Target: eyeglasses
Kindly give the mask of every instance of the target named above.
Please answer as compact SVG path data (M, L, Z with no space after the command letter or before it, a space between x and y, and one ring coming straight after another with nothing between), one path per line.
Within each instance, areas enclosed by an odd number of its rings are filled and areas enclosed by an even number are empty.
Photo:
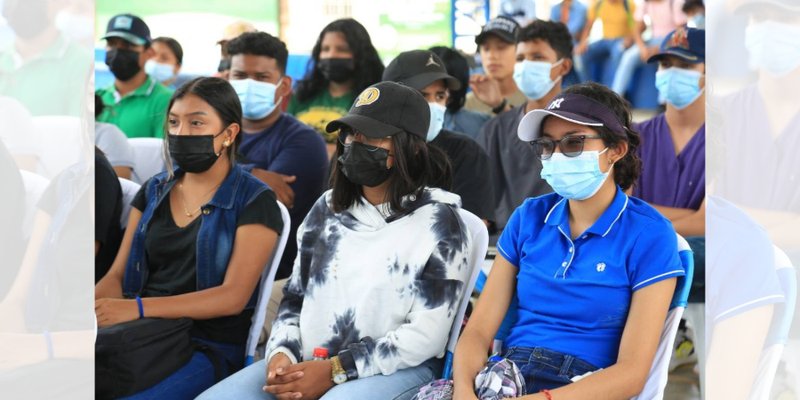
M339 135L339 141L342 145L347 146L351 145L355 140L363 144L375 147L379 147L387 137L379 138L371 138L359 132L350 130L346 130L342 129Z
M597 135L570 135L557 140L542 137L529 142L533 147L535 153L541 161L551 158L557 144L561 152L561 153L568 157L575 157L580 155L583 151L585 139L601 139L601 136Z

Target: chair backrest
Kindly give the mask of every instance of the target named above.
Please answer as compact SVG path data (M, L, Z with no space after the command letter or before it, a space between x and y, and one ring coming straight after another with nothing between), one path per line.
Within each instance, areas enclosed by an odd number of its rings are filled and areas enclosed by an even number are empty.
M120 217L120 226L124 229L126 228L131 208L131 202L140 189L141 185L137 183L124 178L118 178L122 192L122 211Z
M283 228L278 238L274 252L266 267L262 273L259 286L259 293L246 345L245 366L252 364L255 361L256 349L264 322L275 277L283 253L288 239L291 221L288 210L282 203L278 202L283 222Z
M674 345L681 318L688 302L688 298L694 271L694 264L693 253L687 241L682 236L677 235L679 257L685 271L685 276L678 278L675 290L665 324L663 328L655 357L642 392L632 399L653 400L662 400L667 382L670 361L673 353Z
M488 246L488 229L482 220L478 217L470 212L463 209L459 209L459 215L466 226L470 236L471 242L469 252L469 266L470 270L469 281L462 294L457 312L454 319L446 349L445 358L445 363L443 371L443 379L449 379L452 374L453 357L466 309L471 297L472 291L474 287L484 259L485 259Z
M165 165L162 151L163 143L163 139L155 138L132 138L128 140L133 149L134 157L134 167L132 180L137 183L142 184L153 176L165 170Z
M82 145L88 145L88 143L82 143L81 134L81 123L79 117L69 116L38 116L32 118L34 128L41 137L41 142L39 158L39 173L50 180L68 167L78 162L80 158Z
M775 377L788 337L794 315L797 292L797 280L795 268L786 253L777 247L773 246L776 273L784 295L784 303L775 303L773 316L767 338L759 360L753 385L751 389L749 399L768 399Z
M22 232L25 239L29 239L32 232L34 217L37 209L37 205L41 197L49 185L50 181L46 178L30 171L20 170L25 190L25 214L23 218Z

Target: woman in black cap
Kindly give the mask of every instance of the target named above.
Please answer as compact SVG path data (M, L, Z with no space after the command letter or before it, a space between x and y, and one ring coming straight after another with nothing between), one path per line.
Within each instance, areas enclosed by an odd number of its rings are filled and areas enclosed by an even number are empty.
M348 115L328 124L327 131L340 130L336 153L338 160L332 173L332 189L325 193L311 210L298 231L299 252L267 344L266 359L247 368L206 392L201 398L264 399L275 399L313 398L332 399L409 399L418 387L438 376L448 334L470 271L467 264L468 231L458 215L459 196L427 185L450 172L443 155L428 147L425 139L429 124L429 106L417 90L392 82L381 82L366 89L358 97ZM320 347L330 360L312 360Z
M455 399L475 399L473 380L486 362L486 352L511 304L519 304L510 332L504 339L502 356L516 363L525 379L530 399L628 399L641 393L651 367L677 279L686 275L678 256L676 235L669 221L645 202L625 194L639 174L640 162L636 154L640 136L631 129L630 112L623 99L601 84L589 83L571 87L552 101L546 109L533 110L523 118L518 129L518 138L530 143L543 164L541 175L556 193L528 199L513 213L497 244L498 253L482 294L456 349L454 368Z

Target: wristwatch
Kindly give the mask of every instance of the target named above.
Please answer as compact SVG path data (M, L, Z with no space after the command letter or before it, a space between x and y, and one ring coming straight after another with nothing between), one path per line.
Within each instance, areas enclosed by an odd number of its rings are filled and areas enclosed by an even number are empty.
M343 367L338 356L335 356L330 359L332 366L332 380L336 385L341 384L347 381L348 379L346 372Z

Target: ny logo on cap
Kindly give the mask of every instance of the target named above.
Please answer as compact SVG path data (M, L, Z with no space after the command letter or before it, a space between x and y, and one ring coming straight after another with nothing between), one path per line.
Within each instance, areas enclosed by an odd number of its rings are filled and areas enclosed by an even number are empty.
M430 55L428 60L425 66L428 67L426 66L434 65L438 67L440 66L439 64L435 62L432 55Z
M564 98L560 98L555 100L547 107L548 110L561 108L560 107L562 103L565 99Z
M380 93L379 89L371 87L364 90L358 97L355 104L355 107L359 107L363 105L368 105L373 103L379 99Z
M133 22L132 18L128 16L118 16L114 21L113 26L116 30L117 28L121 29L130 30Z
M689 50L690 48L688 37L688 32L684 27L680 27L676 29L669 41L668 46L674 48L681 48Z

